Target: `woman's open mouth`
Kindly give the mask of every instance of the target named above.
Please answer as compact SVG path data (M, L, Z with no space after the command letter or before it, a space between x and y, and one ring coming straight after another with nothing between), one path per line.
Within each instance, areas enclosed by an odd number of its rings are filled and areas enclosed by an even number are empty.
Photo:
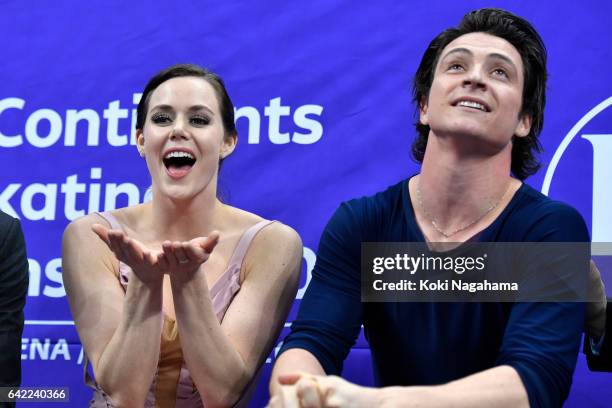
M190 152L174 150L166 154L163 159L164 164L170 177L174 179L178 179L183 177L187 175L197 160L195 158Z

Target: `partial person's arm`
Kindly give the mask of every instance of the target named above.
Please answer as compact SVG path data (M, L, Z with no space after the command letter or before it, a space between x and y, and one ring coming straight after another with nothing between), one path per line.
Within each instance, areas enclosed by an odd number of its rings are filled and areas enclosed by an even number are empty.
M170 272L175 309L184 359L191 376L206 406L232 406L240 397L271 351L282 328L296 294L302 257L302 245L298 234L290 228L278 223L273 223L262 229L253 240L245 258L243 266L245 277L240 289L232 301L220 325L210 297L206 278L202 270L187 275ZM182 256L191 257L186 246Z
M585 334L585 342L584 351L586 355L588 366L591 371L606 372L612 372L612 307L610 306L612 299L608 299L606 311L605 329L600 337L591 337Z
M159 355L162 325L162 282L163 274L151 267L139 269L137 265L145 265L143 251L139 244L128 238L118 231L106 231L101 225L97 226L98 232L107 238L108 246L92 230L93 225L104 222L96 215L90 215L72 222L64 233L62 249L63 260L62 264L64 284L79 336L92 365L97 384L107 393L115 406L120 407L142 406L155 374ZM136 270L131 276L125 294L119 282L118 261L109 247L130 257L129 261Z
M589 280L589 301L585 306L585 324L584 351L589 369L593 371L612 372L612 341L610 334L612 331L612 307L609 306L612 299L607 299L606 294L605 286L602 281L600 272L595 263L591 260Z
M21 339L24 323L24 309L28 287L28 264L24 239L19 221L0 212L0 387L19 386L21 381ZM16 405L10 403L0 403L0 406L12 407Z
M611 299L607 299L604 285L599 271L593 260L591 263L589 282L589 300L600 299L597 301L592 301L587 303L585 307L585 328L584 345L583 349L586 356L588 366L591 371L612 372L612 339L610 335L612 332L612 308L610 304Z
M605 329L599 337L585 334L584 343L584 351L589 369L592 371L601 372L612 372L612 308L610 306L612 299L607 299L606 317L605 324Z
M588 338L595 339L599 339L605 334L607 325L606 318L607 302L605 286L601 278L600 272L593 260L591 260L588 282L588 301L585 306L585 333Z

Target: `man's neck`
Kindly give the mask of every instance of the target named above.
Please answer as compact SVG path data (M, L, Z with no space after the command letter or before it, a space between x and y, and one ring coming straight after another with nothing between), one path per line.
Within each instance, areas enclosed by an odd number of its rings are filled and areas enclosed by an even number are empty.
M440 144L438 139L430 135L420 174L415 185L423 217L430 222L434 221L445 232L453 231L481 218L485 218L492 209L502 204L506 195L512 184L517 184L510 176L511 152L511 144L495 155L460 155L456 151Z

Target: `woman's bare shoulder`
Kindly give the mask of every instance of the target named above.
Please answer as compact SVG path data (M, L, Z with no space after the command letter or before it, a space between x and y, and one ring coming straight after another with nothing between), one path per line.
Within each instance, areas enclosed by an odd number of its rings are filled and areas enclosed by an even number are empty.
M266 218L254 213L236 207L226 206L232 217L240 223L247 227L266 220ZM297 232L292 228L277 220L273 220L274 222L264 228L265 230L270 231L275 235L278 234L282 237L288 237L297 235Z
M235 207L227 205L224 205L225 211L231 221L231 224L235 225L237 229L244 229L248 227L264 220L264 218L254 213Z
M287 255L293 252L299 252L301 255L302 243L299 235L294 229L287 225L275 220L275 222L270 223L260 230L254 238L249 251L251 256L247 256L247 258L256 257L262 254L269 254L271 250L275 251L285 249ZM231 210L240 224L240 228L243 232L250 227L266 219L258 215L232 206Z
M101 224L110 229L110 223L97 213L92 213L74 220L67 226L64 232L62 242L62 255L63 273L67 281L71 282L73 277L80 275L91 277L99 274L94 272L110 271L115 276L118 269L114 256L109 248L95 232L92 228L94 224Z
M92 226L95 224L101 224L107 227L107 228L111 228L110 224L103 216L98 213L91 213L84 216L75 219L68 224L64 232L64 237L76 235L81 237L84 236L88 236Z
M106 212L111 215L119 224L119 225L128 229L138 229L138 225L143 219L150 210L150 203L143 203L117 209Z
M145 204L138 204L132 206L101 212L94 212L78 218L71 222L66 229L66 231L71 230L76 231L89 230L93 224L101 224L108 228L113 228L110 219L111 217L118 222L121 227L134 225L145 210Z

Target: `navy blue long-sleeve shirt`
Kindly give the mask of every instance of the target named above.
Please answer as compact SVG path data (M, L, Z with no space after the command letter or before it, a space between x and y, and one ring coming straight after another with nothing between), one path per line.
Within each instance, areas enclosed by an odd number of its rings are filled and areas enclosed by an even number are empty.
M516 369L525 386L531 406L560 406L568 396L581 338L584 308L583 303L365 303L361 303L360 256L361 242L423 242L424 238L416 222L408 190L408 184L405 180L376 195L346 202L337 209L322 234L310 284L302 300L298 314L280 352L293 348L306 349L317 358L327 374L340 375L344 361L355 342L362 324L371 349L376 386L440 384L500 365L509 365ZM589 235L584 221L577 211L567 205L551 200L524 183L497 219L477 236L481 242L589 242Z

